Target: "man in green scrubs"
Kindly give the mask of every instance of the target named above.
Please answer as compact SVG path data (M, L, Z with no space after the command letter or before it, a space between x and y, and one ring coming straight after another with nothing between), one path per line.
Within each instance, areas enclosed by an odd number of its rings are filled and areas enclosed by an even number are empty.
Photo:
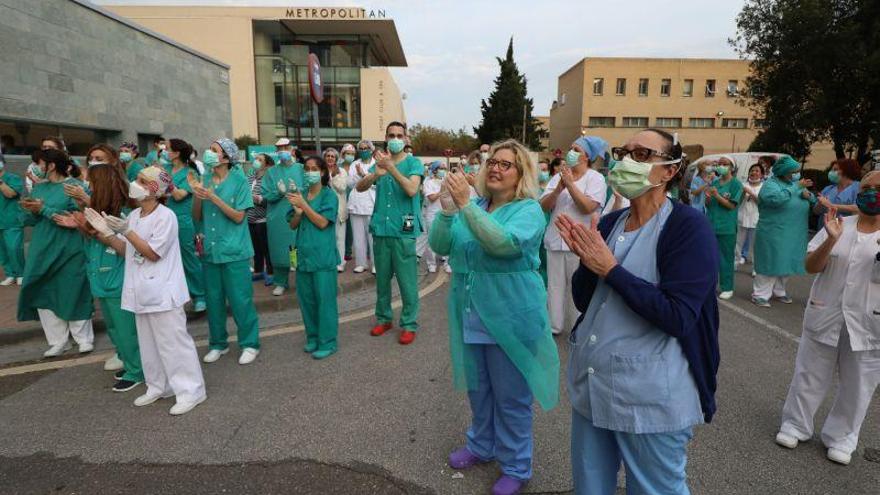
M714 167L718 177L705 192L706 196L705 204L708 218L713 228L720 252L719 279L721 294L718 296L722 299L729 299L733 296L734 286L735 254L737 227L738 209L743 193L743 187L741 183L734 175L734 163L732 159L723 156Z
M24 259L22 225L21 219L22 211L18 203L25 190L24 182L21 177L5 169L5 159L0 154L0 263L4 271L4 278L0 285L8 286L16 283L21 286L24 267Z
M375 312L378 324L370 333L374 336L380 336L392 327L393 314L391 306L391 279L396 276L403 304L400 319L402 330L399 339L401 345L413 343L418 326L418 263L416 253L416 240L422 230L421 219L420 188L424 167L421 161L405 153L406 126L399 122L391 122L386 129L387 152L377 151L375 155L376 163L368 175L359 181L356 187L361 193L376 185L376 201L369 229L373 237L374 259L377 281L377 298Z
M290 250L296 246L296 232L290 228L287 218L292 208L285 196L290 191L303 189L303 165L295 162L292 152L293 148L288 138L281 138L276 142L277 158L276 165L268 169L262 179L261 193L267 204L267 230L269 249L269 255L272 262L275 287L272 294L281 297L289 286L290 258Z

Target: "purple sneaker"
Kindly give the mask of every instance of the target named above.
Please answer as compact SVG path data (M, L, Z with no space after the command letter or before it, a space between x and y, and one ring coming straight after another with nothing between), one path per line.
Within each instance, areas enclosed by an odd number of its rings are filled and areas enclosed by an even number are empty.
M506 475L506 473L499 478L492 487L492 495L515 495L526 486L526 482Z
M448 462L449 466L457 470L462 470L470 468L476 465L488 462L489 461L484 460L470 452L465 446L449 454Z
M525 485L527 481L515 479L506 475L502 475L493 486L492 491L492 495L514 495L519 494L521 490Z

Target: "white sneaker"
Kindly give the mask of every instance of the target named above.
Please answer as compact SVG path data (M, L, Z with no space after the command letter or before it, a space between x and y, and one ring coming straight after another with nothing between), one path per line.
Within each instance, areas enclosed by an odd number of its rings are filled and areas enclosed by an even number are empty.
M829 448L827 451L827 458L832 461L839 464L844 465L849 465L851 461L851 455L845 452L835 448Z
M221 356L226 355L229 351L228 347L227 349L219 350L213 349L208 352L203 358L203 362L208 363L213 363L219 360Z
M16 285L21 286L23 283L23 277L20 277L16 278Z
M140 396L135 399L134 404L137 407L141 407L149 405L157 401L158 400L171 397L171 395L152 394L148 392Z
M735 262L736 265L740 265L745 264L746 260L742 257L738 257Z
M260 351L258 349L250 348L245 348L242 352L238 361L240 365L247 365L253 363L259 354Z
M354 273L362 273L365 271L365 267L361 266L356 266L353 270Z
M277 286L273 289L272 294L274 296L281 296L285 293L286 289L285 287L281 286Z
M437 266L435 265L428 265L427 268L429 273L436 273L437 269Z
M376 269L374 265L371 269L371 272L374 276L376 273Z
M719 294L719 298L725 300L731 299L734 293L733 291L724 291Z
M206 396L204 396L199 399L193 402L178 402L168 411L172 415L181 415L185 414L189 412L198 405L206 400Z
M6 278L0 282L0 286L10 286L14 284L16 280L14 277L8 277Z
M68 341L62 344L51 346L48 350L44 352L43 357L56 357L61 355L72 348L72 344Z
M117 354L115 354L105 361L103 369L106 371L117 371L123 369L124 364L119 358Z
M337 266L337 272L341 273L345 271L345 264L343 261L343 263Z
M84 343L78 345L78 349L80 354L84 354L92 352L94 349L94 345L91 343Z
M444 266L444 269L446 273L452 273L452 271L451 267L447 262Z
M778 445L790 449L796 448L799 442L798 438L788 434L781 431L776 434L775 441Z

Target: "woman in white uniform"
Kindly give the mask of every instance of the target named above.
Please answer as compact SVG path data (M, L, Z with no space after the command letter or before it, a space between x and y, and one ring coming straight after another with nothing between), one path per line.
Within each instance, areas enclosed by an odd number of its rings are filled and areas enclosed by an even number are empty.
M438 257L428 244L428 231L432 226L435 216L441 209L439 198L441 191L441 184L447 173L447 168L445 163L441 161L436 161L430 164L428 177L423 184L424 206L424 216L427 229L418 239L418 243L423 245L421 246L429 273L435 273L437 268ZM448 272L451 273L451 269L447 266Z
M348 210L353 238L352 244L355 261L354 273L363 273L368 265L368 253L372 259L372 240L369 230L369 226L374 207L376 193L374 186L367 190L362 192L357 191L356 184L368 174L370 169L376 164L373 155L375 148L372 142L368 140L363 140L357 143L357 157L349 169L349 187L351 191L348 200ZM375 275L375 266L372 271Z
M130 186L129 196L140 205L125 219L100 214L92 209L86 209L86 219L100 234L109 239L115 249L125 252L125 272L122 295L122 309L135 313L138 337L147 392L134 401L135 406L146 406L160 399L175 396L176 404L168 411L173 415L184 415L206 399L205 384L194 341L187 332L184 305L190 300L184 272L178 236L177 218L174 212L162 204L164 198L173 188L173 180L169 173L155 165L143 169Z
M331 178L330 185L337 197L338 203L338 211L335 225L337 249L339 253L340 263L337 267L337 272L343 272L345 269L345 237L348 218L348 212L346 201L348 186L348 173L344 167L340 166L339 161L339 154L335 148L329 148L323 152L323 157L329 168Z
M832 208L825 214L825 227L809 243L805 264L808 272L818 274L814 281L804 319L803 335L800 341L793 378L782 413L782 424L775 441L783 447L794 448L801 441L809 440L813 434L815 413L831 387L835 370L840 377L834 401L819 437L827 449L827 459L845 465L849 464L852 454L856 450L860 428L880 378L880 257L880 172L874 171L865 176L861 183L856 202L859 214L838 219L836 208Z

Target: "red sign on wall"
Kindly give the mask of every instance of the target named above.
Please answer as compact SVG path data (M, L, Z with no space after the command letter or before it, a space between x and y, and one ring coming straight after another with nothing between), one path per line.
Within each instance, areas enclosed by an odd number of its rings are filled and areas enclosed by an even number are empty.
M316 104L320 104L323 100L323 90L320 69L320 65L318 57L314 53L310 53L308 59L308 73L311 97Z

